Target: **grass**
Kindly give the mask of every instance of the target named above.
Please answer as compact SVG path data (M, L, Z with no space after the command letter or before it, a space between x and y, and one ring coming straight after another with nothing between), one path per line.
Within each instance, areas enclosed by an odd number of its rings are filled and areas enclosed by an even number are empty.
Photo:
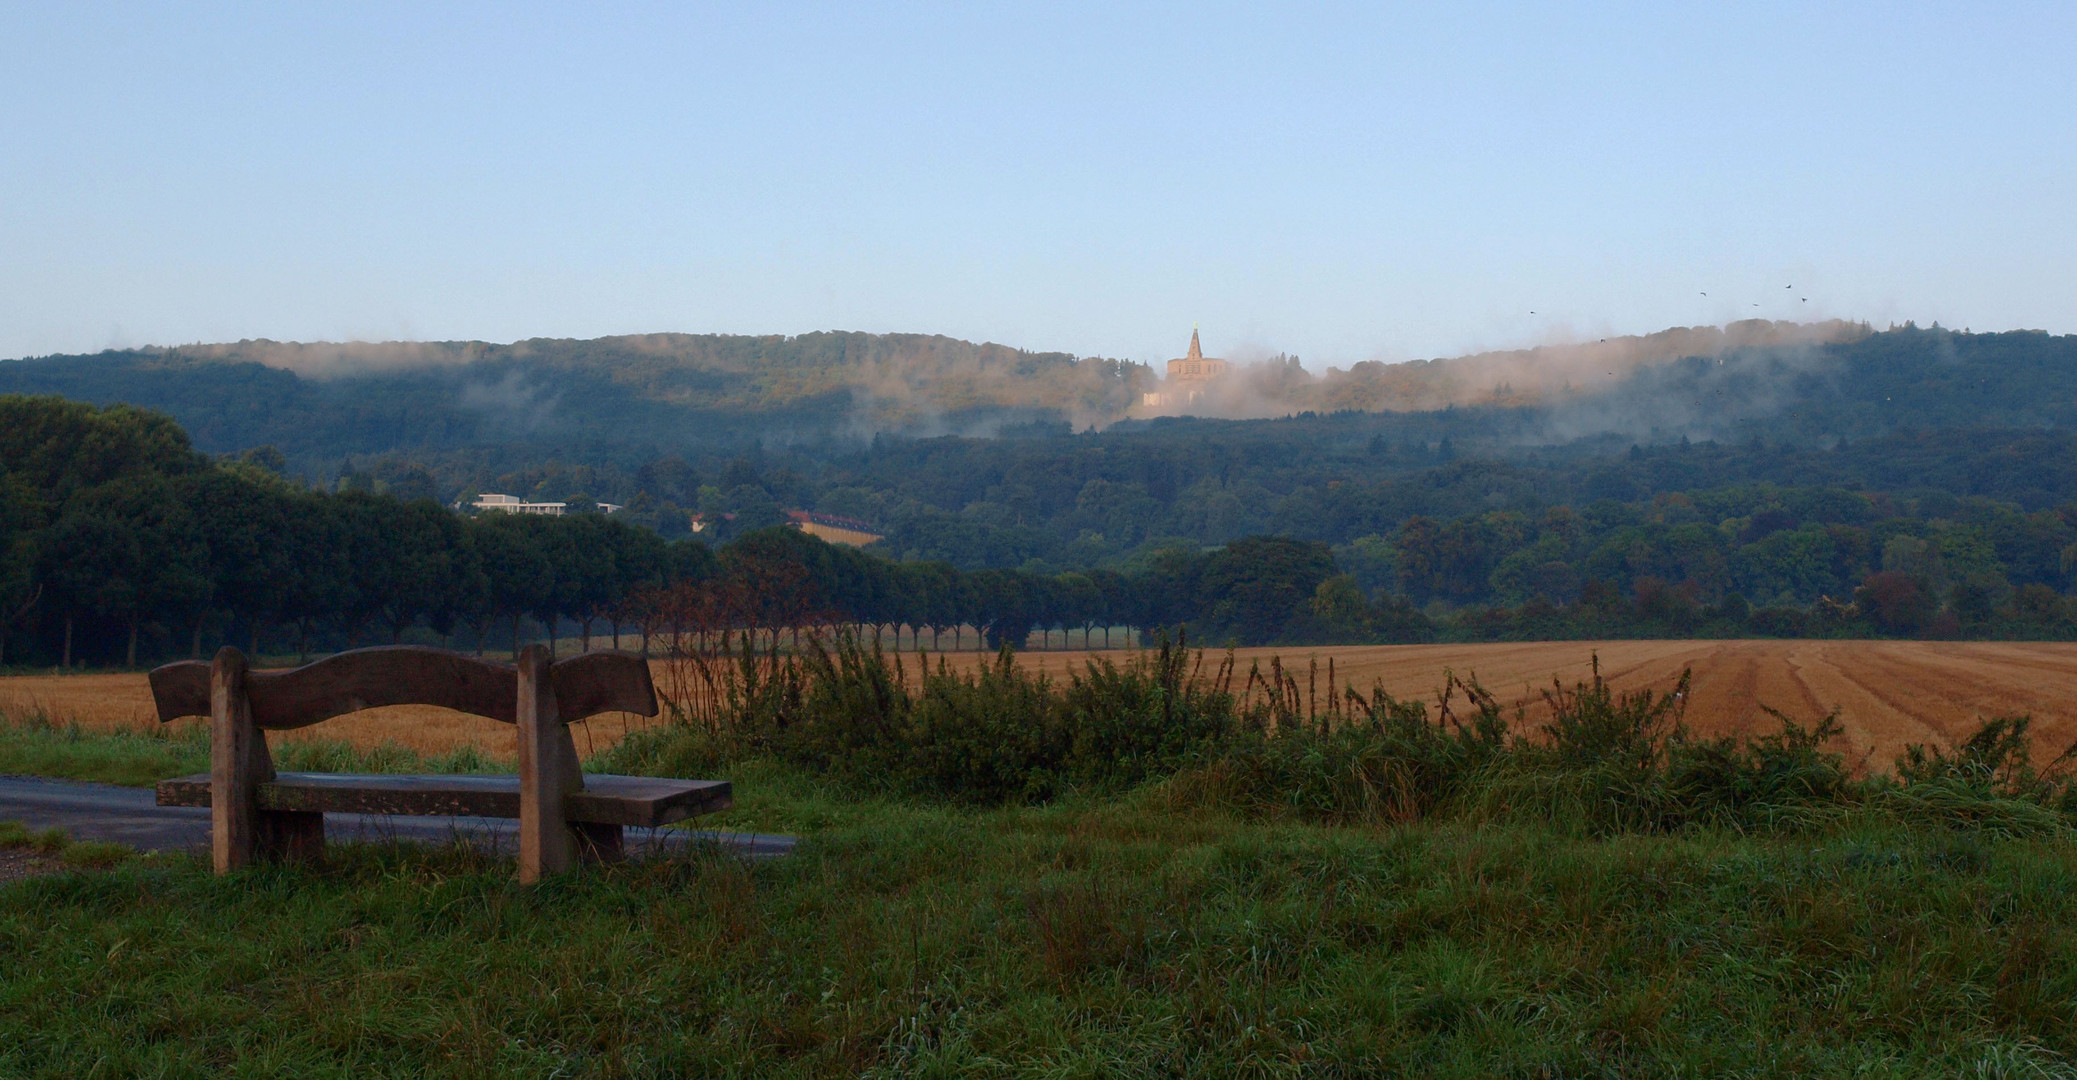
M57 719L39 708L16 715L0 715L0 774L28 775L146 787L161 779L209 771L209 725L195 720L152 727L96 729ZM440 754L424 754L391 743L363 750L343 741L304 737L289 740L270 736L271 754L278 769L289 771L406 773L478 773L512 771L511 764L466 746Z
M2028 764L2023 722L2001 720L1961 747L1921 750L1892 778L1852 782L1822 748L1826 722L1742 743L1686 740L1666 695L1617 696L1596 685L1558 692L1553 729L1528 739L1499 733L1473 687L1443 719L1376 697L1331 725L1290 711L1187 746L1147 750L1145 779L1120 782L1091 747L1152 747L1122 722L1188 701L1178 686L1092 685L1029 708L1057 731L1012 765L1061 777L1045 802L975 800L1034 785L972 782L918 766L900 784L875 784L835 749L858 746L898 766L908 744L936 762L971 748L931 710L976 692L1029 701L1010 677L890 694L870 669L844 683L782 685L768 718L724 740L692 730L615 750L613 762L731 778L739 806L700 824L802 836L793 856L753 863L713 849L517 886L507 862L478 851L371 845L335 847L325 867L269 866L218 879L190 856L139 859L0 886L0 1075L581 1076L2077 1076L2077 845L2064 773ZM46 724L24 736L90 746L99 737ZM842 726L849 708L876 718L870 744ZM165 747L122 741L59 762Z
M138 786L148 785L166 777L209 770L209 737L206 725L191 722L168 728L95 730L55 719L40 708L15 715L0 715L0 774L30 775Z
M44 855L56 857L65 866L83 869L105 869L120 864L134 854L127 846L104 841L74 841L66 830L59 828L32 830L18 822L0 820L0 849L29 849Z
M1763 838L1713 830L1593 840L1540 827L1427 823L1372 830L1171 811L1155 796L982 812L898 802L790 800L784 785L754 817L822 822L792 858L751 864L712 851L519 887L505 864L466 852L381 847L337 848L326 870L272 867L223 879L188 861L127 864L105 873L45 877L0 889L0 1075L1110 1076L2077 1075L2077 849L2061 839L2010 839L1852 815L1817 831Z

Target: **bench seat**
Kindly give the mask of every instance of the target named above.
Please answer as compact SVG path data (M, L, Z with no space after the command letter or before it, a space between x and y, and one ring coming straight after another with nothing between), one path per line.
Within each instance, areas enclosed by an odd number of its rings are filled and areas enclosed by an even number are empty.
M399 775L306 773L285 772L256 786L257 807L265 811L327 812L390 815L516 818L520 817L520 778L515 775ZM731 785L728 781L671 779L604 774L585 774L583 790L565 795L564 817L571 822L613 826L656 827L731 807ZM211 776L203 773L160 781L156 788L158 805L204 807L211 806Z

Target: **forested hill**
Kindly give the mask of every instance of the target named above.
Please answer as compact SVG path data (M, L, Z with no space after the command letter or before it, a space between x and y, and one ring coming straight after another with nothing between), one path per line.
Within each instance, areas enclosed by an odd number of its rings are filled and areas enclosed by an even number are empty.
M349 456L406 453L423 456L464 447L498 447L503 460L562 459L633 464L655 454L897 431L916 433L985 432L1036 419L1099 422L1123 413L1146 369L1125 363L913 334L816 333L791 337L665 334L580 340L356 344L301 344L264 341L111 351L85 356L50 356L0 363L0 393L54 394L99 404L128 403L163 410L181 422L201 450L222 453L273 445L302 473L331 475Z
M122 405L99 413L52 399L0 396L1 621L36 619L37 650L63 657L66 621L53 596L93 614L94 654L174 648L170 621L155 632L117 566L169 574L185 565L141 555L194 495L230 499L201 537L262 520L224 492L271 491L281 522L330 520L281 506L404 515L444 537L462 518L440 505L480 490L568 500L571 537L601 526L590 500L626 503L606 531L650 551L665 541L686 557L792 531L764 531L793 507L863 518L885 534L869 551L1008 605L960 617L1002 626L1175 625L1253 641L1716 633L1965 635L2077 638L2077 338L2031 333L1971 334L1910 327L1818 345L1744 347L1640 367L1606 387L1527 404L1402 412L1332 412L1250 422L1158 417L1077 433L1065 423L1028 424L1014 437L818 436L793 443L677 441L678 450L628 457L636 444L555 438L554 419L503 444L389 444L316 481L282 475L282 454L219 440L197 454L168 417ZM490 362L464 358L354 374L300 375L247 361L158 353L99 359L105 371L179 387L181 367L235 371L281 396L219 394L208 416L293 441L295 425L354 427L341 387L357 379L429 384ZM85 382L96 368L43 361L7 369L66 376L104 400L121 389ZM226 552L215 573L226 581L273 549L253 543ZM1125 583L1105 608L1076 607L1089 582ZM423 616L442 634L449 613L396 607L392 633ZM386 551L395 528L366 526L367 551ZM614 423L602 391L574 405ZM279 598L288 591L218 585L230 596ZM684 420L665 400L629 391L627 399ZM1029 361L1057 373L1088 369L1062 356ZM868 558L863 582L898 573ZM429 422L405 416L401 440Z
M164 410L182 423L200 449L218 454L274 445L299 474L329 480L347 459L401 454L427 464L458 450L508 468L547 461L632 467L659 456L898 436L989 435L1054 427L1080 431L1150 414L1139 403L1155 374L1143 365L912 334L816 333L793 337L659 334L579 341L300 344L263 341L128 350L0 362L0 393L54 394L98 404L124 403ZM1841 347L1868 336L1858 323L1787 324L1757 320L1720 327L1677 328L1650 335L1390 365L1370 362L1312 373L1287 356L1247 365L1187 408L1195 414L1243 419L1343 411L1419 413L1478 406L1487 410L1453 437L1485 437L1511 444L1563 440L1577 433L1675 422L1663 396L1683 391L1677 361L1731 361L1731 370L1771 383L1747 413L1769 409L1777 369L1820 375L1838 365ZM1678 423L1700 430L1695 415L1723 416L1715 398L1681 409ZM1734 378L1710 390L1744 392Z
M2077 504L2077 337L1917 328L1792 339L1770 323L1714 340L1712 353L1646 363L1603 369L1608 386L1560 386L1534 402L1405 411L1308 412L1270 420L1131 419L1089 432L1065 419L1075 404L1114 407L1144 368L930 338L832 334L784 338L659 338L374 348L243 345L0 362L0 389L154 406L178 418L201 450L221 454L272 444L311 483L451 501L473 491L628 504L628 518L674 538L688 535L693 514L726 515L722 537L802 508L862 518L882 528L891 556L946 560L962 568L1118 566L1174 545L1213 545L1260 533L1345 545L1393 538L1411 520L1518 514L1752 486L1878 492L1919 500L1922 515L1941 515L1939 498L1987 498L2027 512ZM905 407L916 425L987 421L995 436L893 434L860 418L893 416ZM925 355L911 393L859 381Z

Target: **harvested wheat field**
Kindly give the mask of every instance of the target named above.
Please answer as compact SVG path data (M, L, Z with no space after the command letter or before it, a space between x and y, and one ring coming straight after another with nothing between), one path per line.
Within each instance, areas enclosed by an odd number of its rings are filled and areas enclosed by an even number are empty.
M1447 670L1476 677L1504 703L1523 703L1527 722L1534 724L1543 712L1540 693L1555 677L1569 683L1589 677L1592 657L1598 653L1604 675L1617 689L1670 688L1684 668L1693 670L1693 692L1686 722L1702 735L1773 730L1762 704L1808 722L1837 707L1847 735L1841 749L1855 765L1881 770L1910 742L1946 742L1967 734L1982 718L2023 713L2034 716L2038 750L2051 757L2077 741L2077 644L1854 641L1612 641L1239 650L1237 687L1244 684L1247 665L1279 655L1303 688L1313 678L1324 696L1330 660L1336 681L1367 693L1379 680L1394 696L1432 700ZM148 687L142 674L0 677L0 712L18 716L34 711L95 728L148 725L153 717ZM376 709L277 737L342 739L367 748L389 741L431 754L470 744L499 757L512 755L510 727L425 706ZM604 748L650 720L611 713L576 727L580 752ZM1111 653L1067 651L1022 653L1020 663L1056 675L1078 669L1091 656L1129 657L1122 649ZM979 663L988 653L954 653L946 658L959 666ZM1217 668L1221 654L1207 653L1202 664L1207 675Z

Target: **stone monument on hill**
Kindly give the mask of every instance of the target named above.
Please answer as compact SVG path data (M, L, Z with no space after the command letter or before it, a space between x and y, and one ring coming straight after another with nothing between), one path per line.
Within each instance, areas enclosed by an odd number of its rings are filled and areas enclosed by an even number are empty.
M1186 356L1168 360L1165 384L1162 390L1143 394L1142 405L1155 408L1194 403L1202 398L1209 384L1229 373L1230 365L1225 359L1203 356L1197 329L1194 328Z

